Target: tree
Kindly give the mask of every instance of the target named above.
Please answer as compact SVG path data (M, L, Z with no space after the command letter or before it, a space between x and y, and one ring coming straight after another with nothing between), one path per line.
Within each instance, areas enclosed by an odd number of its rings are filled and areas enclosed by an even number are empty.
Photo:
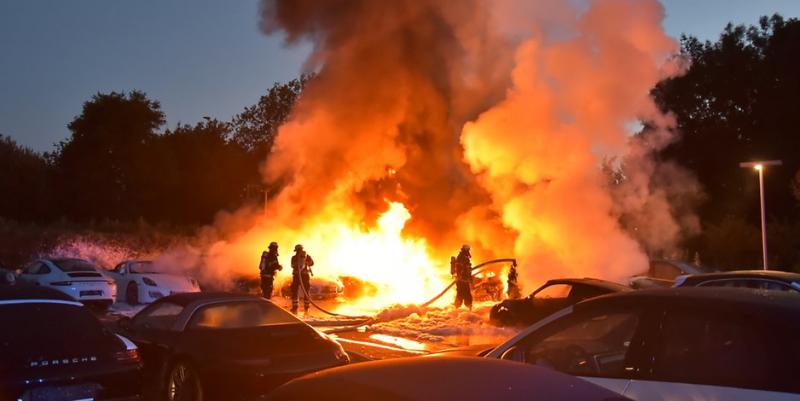
M276 83L269 89L267 94L261 97L257 104L248 107L232 119L232 140L250 152L257 154L263 157L270 151L279 127L283 124L290 114L295 102L300 95L305 85L313 77L309 75L303 75L298 79L294 79L286 83Z
M245 200L245 193L248 183L259 180L257 165L249 154L238 144L226 139L230 133L230 125L213 119L193 125L180 125L173 130L167 130L164 134L150 139L148 148L153 162L141 167L146 170L145 175L150 177L143 215L148 219L186 224L208 224L219 210L238 208Z
M68 126L72 134L69 139L60 143L54 157L60 189L51 202L64 204L68 216L79 219L112 219L131 220L140 216L141 199L148 189L148 177L138 174L140 165L150 163L147 145L156 136L156 130L166 121L157 101L149 100L143 92L133 91L127 94L115 92L107 94L97 94L83 105L82 113L74 118Z
M758 180L753 171L740 169L738 162L760 159L781 159L785 165L769 169L764 179L769 215L777 219L795 219L799 216L789 185L792 176L800 167L800 136L797 131L800 126L800 69L800 21L775 15L769 18L762 16L759 26L748 27L728 25L716 42L701 42L693 37L682 37L682 54L691 59L691 66L685 75L660 82L652 92L661 109L675 113L681 138L660 153L659 158L675 161L695 173L708 195L708 200L699 210L703 224L718 225L729 215L745 216L747 224L757 225L759 217Z
M10 138L0 135L0 195L0 217L22 221L39 220L51 214L52 210L48 208L48 181L49 167L44 157L40 154L18 144Z

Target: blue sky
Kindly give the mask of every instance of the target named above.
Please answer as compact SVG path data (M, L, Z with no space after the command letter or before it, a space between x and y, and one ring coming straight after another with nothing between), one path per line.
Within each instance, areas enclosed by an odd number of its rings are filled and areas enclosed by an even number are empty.
M80 112L82 103L98 92L140 89L161 103L170 128L179 122L193 123L205 116L228 119L244 107L254 103L275 81L286 81L297 76L307 49L302 48L284 49L280 37L266 37L257 28L258 0L139 0L126 2L101 0L46 1L42 0L3 0L0 4L0 133L36 150L52 150L52 144L70 135L65 125ZM800 17L800 0L662 0L668 15L663 26L674 37L686 32L704 39L714 39L729 20L738 23L755 23L760 15L778 12L787 17Z

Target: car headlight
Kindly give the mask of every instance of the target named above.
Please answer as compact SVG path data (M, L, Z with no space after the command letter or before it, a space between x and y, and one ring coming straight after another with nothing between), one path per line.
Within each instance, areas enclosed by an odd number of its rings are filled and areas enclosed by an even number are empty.
M142 279L143 283L144 283L149 286L157 286L156 282L153 280L147 277L143 277Z

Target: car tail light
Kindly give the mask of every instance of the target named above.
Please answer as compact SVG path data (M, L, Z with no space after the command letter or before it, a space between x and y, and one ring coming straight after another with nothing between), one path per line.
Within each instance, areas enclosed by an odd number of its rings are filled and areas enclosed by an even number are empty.
M142 280L146 285L151 286L157 286L156 282L153 280L147 277L143 277Z
M122 351L114 353L113 356L114 360L121 362L140 362L140 356L137 349L130 349L128 350Z
M54 286L70 286L73 284L69 281L61 281L59 282L51 282L50 284Z

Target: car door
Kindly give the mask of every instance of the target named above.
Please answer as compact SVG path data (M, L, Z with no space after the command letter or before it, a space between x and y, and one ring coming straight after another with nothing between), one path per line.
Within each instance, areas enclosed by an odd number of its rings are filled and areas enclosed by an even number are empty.
M774 400L800 400L800 394L789 393L798 391L798 385L794 374L800 353L800 347L792 337L798 330L788 330L751 317L744 318L738 311L718 309L701 305L682 306L670 305L662 308L658 318L659 333L650 341L652 347L647 348L643 360L648 364L641 370L642 374L631 381L624 395L634 400L663 401L672 400L717 401Z
M513 360L548 367L558 371L576 376L621 394L625 391L633 374L638 370L641 352L641 337L639 333L646 325L645 309L637 305L630 306L600 307L567 315L548 324L535 331L501 355L501 359Z
M185 306L169 302L158 302L150 305L137 314L123 329L125 335L136 343L139 348L144 363L146 374L151 375L157 374L164 361L169 355L174 342L179 333L173 328Z

